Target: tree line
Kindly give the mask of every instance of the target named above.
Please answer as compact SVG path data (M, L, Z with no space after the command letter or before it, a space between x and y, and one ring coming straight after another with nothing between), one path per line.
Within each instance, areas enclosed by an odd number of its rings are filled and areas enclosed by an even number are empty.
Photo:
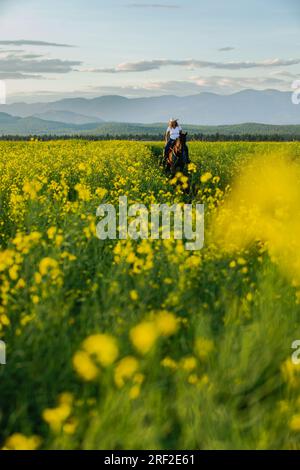
M135 134L137 135L128 134L110 135L112 134L96 135L69 134L65 135L48 134L46 135L4 135L0 136L0 141L28 141L37 140L42 141L65 140L78 140L97 141L116 140L139 141L149 141L162 142L162 136L157 134ZM255 142L266 141L286 142L293 141L300 141L300 134L281 134L277 133L271 134L224 134L218 133L210 134L194 133L189 135L189 141L203 141L207 142L230 141L251 141Z

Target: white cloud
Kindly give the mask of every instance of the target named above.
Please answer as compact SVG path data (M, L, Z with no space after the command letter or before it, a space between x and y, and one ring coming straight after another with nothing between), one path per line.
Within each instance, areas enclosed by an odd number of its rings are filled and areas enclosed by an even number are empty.
M20 53L9 53L6 51L0 51L0 74L7 74L7 78L16 79L22 78L22 73L24 78L28 78L28 74L32 78L40 78L40 74L64 74L75 71L75 67L81 65L81 61L74 61L58 59L48 59L38 54Z
M0 72L0 80L15 80L34 79L40 79L45 78L41 75L36 74L32 74L26 73L27 74L16 72L3 72L5 73Z
M288 91L290 88L290 82L282 79L270 76L266 77L245 77L212 76L208 77L191 77L191 81L192 81L202 89L202 91L212 91L222 93L233 93L245 89L261 89L275 88L284 91Z
M111 68L98 68L90 69L90 71L97 73L119 73L142 72L161 69L162 67L173 66L185 67L190 69L205 68L231 70L237 70L257 68L270 68L284 66L288 66L300 64L300 59L282 59L276 58L274 59L269 59L262 61L250 61L228 62L218 62L189 59L181 60L157 59L147 61L145 60L134 62L125 62Z
M38 46L49 47L47 46L56 47L62 47L66 48L75 47L75 46L67 44L62 44L53 42L49 42L36 40L29 40L24 39L20 40L0 40L0 45L7 46Z
M184 96L196 94L203 92L211 92L223 94L230 94L248 88L261 90L271 88L275 88L284 91L290 91L290 81L285 80L275 77L262 77L258 78L242 77L215 76L205 77L200 77L196 76L186 80L156 81L149 81L138 84L128 84L124 86L107 86L91 87L89 92L99 95L115 94L130 97L157 96L166 95L171 95Z

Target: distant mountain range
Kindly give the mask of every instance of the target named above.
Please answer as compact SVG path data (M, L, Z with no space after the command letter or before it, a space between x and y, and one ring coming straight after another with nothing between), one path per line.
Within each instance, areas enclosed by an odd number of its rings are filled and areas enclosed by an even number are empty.
M0 112L4 112L14 116L25 118L35 118L55 122L62 122L79 125L99 122L99 121L149 124L155 122L167 122L172 115L183 123L214 126L218 125L239 124L247 122L261 122L267 124L279 125L300 124L300 106L294 105L291 100L291 93L274 90L257 91L253 90L245 90L231 95L220 95L212 93L203 93L187 97L167 96L129 99L121 96L104 96L92 99L80 98L73 98L45 103L17 103L6 105L0 105Z
M0 112L0 137L4 135L8 136L53 135L59 136L68 135L94 136L103 137L107 136L116 137L146 137L153 138L158 136L163 137L166 127L165 123L143 124L137 123L98 122L82 124L74 124L65 122L45 120L34 116L21 118ZM246 135L255 136L261 135L268 136L282 136L288 138L300 138L300 125L272 125L256 123L244 123L244 124L213 126L185 125L184 128L188 132L190 136L202 134L205 135L240 136ZM74 120L74 116L70 117Z
M88 124L92 122L95 123L100 123L104 122L103 120L94 116L87 116L69 111L56 110L50 111L46 111L39 114L35 114L33 117L48 121L62 122L65 123L81 125L82 124Z
M245 90L241 92L226 96L208 93L185 97L167 96L131 99L118 96L105 96L93 99L77 98L67 99L46 103L18 103L6 105L0 105L0 135L30 135L55 134L136 135L162 134L165 130L167 121L171 116L178 117L185 128L192 134L199 133L243 134L247 133L260 134L271 134L280 133L286 135L299 134L300 126L300 107L292 103L290 93L273 90L258 91L250 90Z
M75 124L41 119L34 116L24 117L13 116L6 113L0 113L0 135L33 135L54 134L58 135L69 134L74 134L86 131L91 132L99 126L99 123Z

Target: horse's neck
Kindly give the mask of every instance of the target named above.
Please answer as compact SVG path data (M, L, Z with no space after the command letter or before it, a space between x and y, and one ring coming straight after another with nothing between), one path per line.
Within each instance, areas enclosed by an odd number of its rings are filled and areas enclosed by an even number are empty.
M175 150L178 154L179 153L182 151L182 145L181 141L178 141L175 146Z

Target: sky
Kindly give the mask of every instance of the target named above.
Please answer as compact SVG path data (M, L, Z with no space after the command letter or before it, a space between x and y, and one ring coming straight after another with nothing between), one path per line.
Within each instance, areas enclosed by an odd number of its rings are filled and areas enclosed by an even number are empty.
M170 95L185 96L207 91L223 94L233 93L245 89L275 89L289 91L294 80L300 79L300 0L157 0L152 1L108 0L0 0L0 79L6 83L7 102L24 101L47 101L76 96L91 97L116 94L130 97Z

